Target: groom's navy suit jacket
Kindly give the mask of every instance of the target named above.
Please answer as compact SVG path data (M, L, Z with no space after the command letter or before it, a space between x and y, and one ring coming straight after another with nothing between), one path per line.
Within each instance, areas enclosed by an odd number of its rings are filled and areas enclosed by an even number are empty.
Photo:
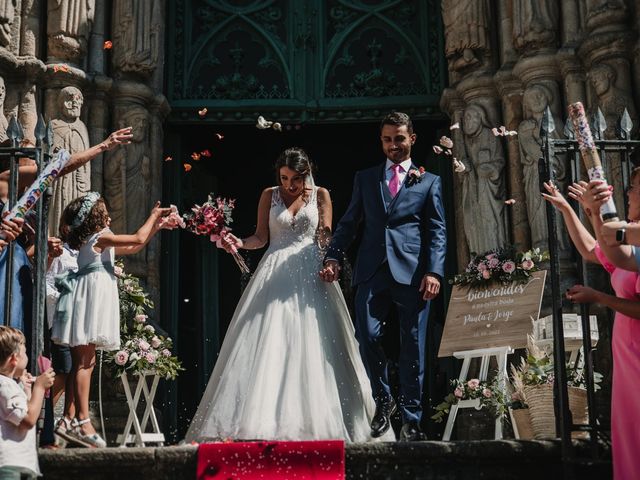
M356 172L351 203L337 226L325 258L344 259L344 253L358 232L359 225L363 223L363 233L353 274L353 284L357 285L370 279L384 261L388 261L393 278L400 284L418 286L426 273L433 273L443 278L446 247L446 229L440 177L427 172L417 181L412 181L409 174L396 196L392 198L385 181L385 164Z

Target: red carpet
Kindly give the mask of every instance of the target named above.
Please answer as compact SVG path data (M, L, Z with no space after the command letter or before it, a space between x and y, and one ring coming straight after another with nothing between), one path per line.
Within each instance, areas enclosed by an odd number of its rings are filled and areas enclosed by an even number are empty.
M268 479L279 480L343 480L345 476L345 464L344 441L305 441L297 442L291 441L273 442L269 441L251 442L204 443L199 446L198 453L197 480L261 480Z

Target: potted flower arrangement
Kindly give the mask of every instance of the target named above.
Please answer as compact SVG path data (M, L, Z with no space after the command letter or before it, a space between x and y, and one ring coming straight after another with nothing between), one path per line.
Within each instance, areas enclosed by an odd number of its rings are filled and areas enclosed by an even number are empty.
M110 352L107 358L108 364L118 377L125 373L139 375L153 374L166 379L175 379L182 367L180 361L171 353L172 345L171 339L158 333L152 325L147 324L148 317L146 313L148 308L153 308L153 303L140 285L138 277L125 273L121 262L116 262L115 273L118 279L118 288L120 301L121 341L122 348L118 351Z
M470 440L482 439L488 437L493 438L494 419L504 416L506 410L504 393L496 377L492 382L482 381L476 378L466 381L452 380L453 392L449 393L435 409L436 413L431 418L437 423L442 422L449 413L453 405L475 409L478 414L471 410L471 416L481 416L482 420L474 417L473 424L466 427L459 421L464 417L463 410L458 411L457 418L458 438L464 438ZM478 428L479 424L486 428ZM461 430L467 430L463 434Z
M534 438L539 439L556 437L555 426L555 416L553 404L553 386L555 377L553 359L536 346L530 336L527 351L527 357L522 359L519 367L511 366L513 391L522 402L522 406L527 406ZM569 402L569 408L572 414L574 424L588 424L588 418L584 369L567 365L567 382ZM602 377L601 373L594 372L594 382L595 390L598 390ZM573 432L573 438L584 438L584 432ZM522 425L527 429L524 418Z
M516 252L513 247L502 247L490 250L480 255L474 255L464 272L456 275L449 283L463 286L480 287L496 282L507 284L514 282L519 283L526 283L534 272L538 271L540 262L548 260L548 254L542 253L537 248L526 252Z

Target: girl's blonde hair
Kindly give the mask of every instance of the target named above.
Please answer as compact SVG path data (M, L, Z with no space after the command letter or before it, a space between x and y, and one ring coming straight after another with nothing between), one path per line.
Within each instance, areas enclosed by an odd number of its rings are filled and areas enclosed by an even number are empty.
M19 330L15 328L7 326L0 326L0 366L4 365L11 355L20 352L20 346L26 344L26 340L24 334Z

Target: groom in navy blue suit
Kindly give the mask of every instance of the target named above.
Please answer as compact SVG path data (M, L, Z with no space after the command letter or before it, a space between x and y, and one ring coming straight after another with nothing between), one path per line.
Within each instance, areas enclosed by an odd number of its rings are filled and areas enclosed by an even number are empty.
M389 430L391 417L399 404L403 422L399 440L411 441L424 439L420 429L422 392L427 324L430 301L438 295L443 276L446 245L446 231L440 177L416 168L411 159L411 149L416 140L411 119L405 113L393 112L384 118L380 128L382 147L387 159L385 163L356 173L350 205L338 224L327 252L320 275L326 281L337 281L344 254L362 225L363 233L353 274L353 285L357 287L355 328L362 358L370 380L376 404L376 412L371 423L372 435L377 438ZM399 363L399 396L396 403L389 387L386 356L382 347L384 328L392 308L397 312L401 345Z

